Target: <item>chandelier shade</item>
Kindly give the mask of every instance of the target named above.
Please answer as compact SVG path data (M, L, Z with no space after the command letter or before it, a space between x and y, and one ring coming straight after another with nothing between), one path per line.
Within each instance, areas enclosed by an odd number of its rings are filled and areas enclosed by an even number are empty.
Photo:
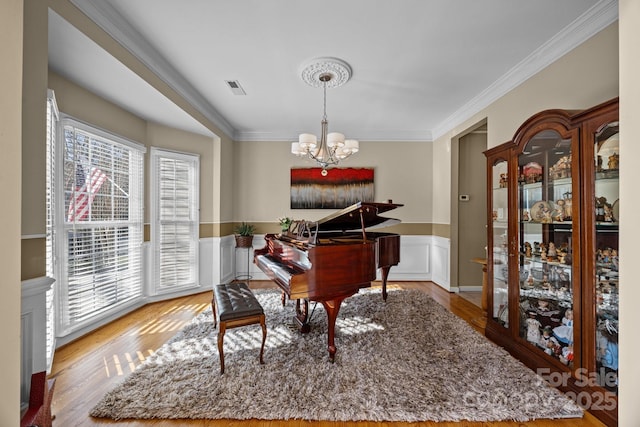
M310 63L302 69L301 77L308 84L314 87L322 87L324 92L323 117L321 124L321 131L319 143L315 134L305 133L300 134L297 142L291 142L291 153L300 157L305 157L314 161L322 168L322 175L327 176L327 168L337 165L340 161L359 151L359 141L352 139L346 139L344 134L336 132L328 133L328 123L326 111L326 93L327 87L338 87L345 83L350 78L351 68L343 61L333 58L320 58Z

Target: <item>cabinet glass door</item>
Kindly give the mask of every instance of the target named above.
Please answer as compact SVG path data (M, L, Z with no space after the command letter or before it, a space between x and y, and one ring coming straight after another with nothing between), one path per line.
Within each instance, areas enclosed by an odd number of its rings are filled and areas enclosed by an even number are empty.
M509 327L508 304L509 262L508 243L508 165L507 161L502 160L495 163L492 169L492 241L493 247L492 259L493 263L492 268L492 301L491 314L493 319L504 327Z
M595 137L595 212L595 273L594 294L596 298L596 366L600 385L617 394L618 382L618 345L619 315L618 311L619 291L618 273L619 269L618 254L619 190L619 163L618 122L605 126Z
M578 175L578 171L572 171L572 139L564 139L556 130L543 130L528 141L518 159L519 173L517 194L519 242L519 336L530 344L532 351L540 351L568 366L573 366L574 323L573 316L574 302L573 279L573 213L572 196L573 186L572 173Z

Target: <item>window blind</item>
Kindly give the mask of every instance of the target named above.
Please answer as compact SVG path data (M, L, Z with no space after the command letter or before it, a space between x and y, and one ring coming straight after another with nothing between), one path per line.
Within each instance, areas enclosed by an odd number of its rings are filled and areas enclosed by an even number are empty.
M105 316L142 296L143 191L143 163L144 147L65 116L61 122L61 142L63 146L61 154L62 175L60 208L56 210L61 246L59 253L61 261L59 308L59 324L62 334L67 334Z
M154 293L162 293L171 292L179 289L199 286L198 280L199 210L199 156L152 148L151 153L152 182L151 187L152 208L151 213L152 240L154 257L154 277L152 288Z

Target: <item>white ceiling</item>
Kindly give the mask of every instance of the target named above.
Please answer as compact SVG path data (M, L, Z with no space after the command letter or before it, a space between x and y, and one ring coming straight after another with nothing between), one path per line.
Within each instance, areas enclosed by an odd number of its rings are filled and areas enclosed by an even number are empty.
M340 131L350 138L387 141L432 140L481 109L617 19L617 0L327 0L320 2L285 0L71 0L74 4L178 92L200 112L236 140L295 140L299 132L319 133L322 114L322 89L309 87L300 78L300 67L316 57L337 57L349 63L354 73L344 86L327 91L327 111L330 131ZM65 77L148 120L203 134L211 132L53 11L49 18L49 67ZM238 80L247 93L243 96L234 95L224 80Z

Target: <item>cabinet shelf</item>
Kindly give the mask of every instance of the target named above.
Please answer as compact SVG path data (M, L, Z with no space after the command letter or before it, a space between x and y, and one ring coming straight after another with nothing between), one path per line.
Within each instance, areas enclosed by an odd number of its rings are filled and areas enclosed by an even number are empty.
M596 181L605 180L618 180L619 178L619 170L611 170L613 171L608 171L596 172L596 178L595 176Z
M572 225L572 221L571 220L565 221L555 221L547 223L541 222L531 221L521 220L519 221L521 224L542 225Z
M557 266L564 267L568 269L571 269L571 264L563 263L560 262L555 260L548 260L550 259L543 260L540 255L534 255L530 257L527 257L525 253L520 252L520 256L524 258L525 261L527 261L536 263L545 264L549 266Z
M543 185L543 183L541 180L540 182L528 183L520 183L519 186L520 189L527 190L541 189Z
M618 228L619 223L618 221L612 222L599 221L595 223L597 228L598 228L598 231L604 231L608 232L610 231L617 232L617 226ZM611 229L606 229L608 228L612 228L614 227L616 228L615 230Z
M557 302L561 306L567 308L572 307L573 303L573 296L571 293L561 292L553 292L539 288L520 288L520 297L532 298L538 300L542 300L553 301Z
M572 183L572 178L570 177L565 177L567 178L562 178L550 179L548 183L550 184L548 185L559 186L570 186Z

